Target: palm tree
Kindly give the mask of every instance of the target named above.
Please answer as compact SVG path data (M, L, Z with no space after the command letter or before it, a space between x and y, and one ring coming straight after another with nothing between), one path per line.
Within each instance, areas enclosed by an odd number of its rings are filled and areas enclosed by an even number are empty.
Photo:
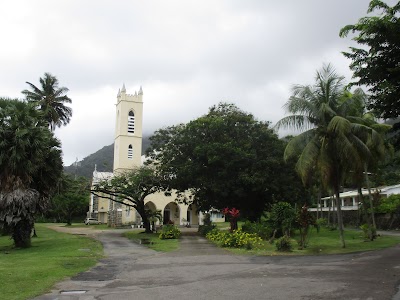
M332 190L336 198L337 218L342 246L345 247L343 223L341 209L340 188L346 173L362 167L364 162L371 154L366 144L359 137L359 133L368 130L365 126L350 121L347 117L348 110L343 99L351 95L344 86L344 77L337 75L331 65L324 65L321 71L317 71L315 85L297 85L293 87L293 94L285 105L288 112L292 114L282 119L276 124L276 128L291 128L302 130L302 133L293 138L286 147L284 155L286 160L292 157L297 159L296 169L305 184L307 183L313 174L317 173L326 187Z
M16 247L29 247L31 230L33 226L35 213L43 209L47 203L48 197L57 178L62 172L62 164L60 144L49 129L40 125L39 121L42 117L41 112L29 103L7 99L0 99L0 225L6 225L11 231Z
M365 208L367 207L362 194L362 185L365 184L368 190L370 214L371 218L368 217L366 209L364 209L365 216L369 227L369 234L370 240L374 239L374 231L376 228L376 224L374 214L373 199L370 186L369 175L368 175L371 168L376 168L378 160L383 160L390 147L385 141L383 137L391 127L389 124L379 124L374 116L371 112L367 112L365 108L368 97L361 89L356 89L353 95L344 99L343 103L346 107L349 115L347 118L356 123L358 123L370 128L370 130L366 130L359 136L369 148L372 155L363 162L362 169L354 170L351 180L357 184L360 201L361 200Z
M72 103L72 101L66 94L69 90L65 87L58 88L59 83L57 78L49 73L45 73L43 78L39 78L41 89L29 82L25 82L30 86L31 90L23 90L22 93L26 96L26 100L33 103L39 110L43 112L45 120L51 130L54 131L56 127L60 127L69 123L72 116L72 109L64 104L68 103Z

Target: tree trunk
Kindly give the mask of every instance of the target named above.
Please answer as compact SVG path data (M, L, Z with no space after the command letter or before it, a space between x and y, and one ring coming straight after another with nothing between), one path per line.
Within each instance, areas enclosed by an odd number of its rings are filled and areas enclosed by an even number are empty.
M33 226L33 233L32 237L38 237L36 231L35 226Z
M342 214L341 207L341 202L340 195L338 187L335 192L336 196L337 217L337 218L340 237L342 245L342 249L346 247L344 237L344 230Z
M136 207L135 207L140 216L141 216L142 220L145 230L146 233L152 233L150 220L148 218L145 211L144 201L145 195L140 203L137 203Z
M72 225L72 213L68 213L67 218L67 225L70 226Z
M368 165L364 164L364 171L366 179L366 183L368 191L370 203L371 216L372 222L373 227L376 229L376 225L374 213L373 198L371 191L369 180L368 172L367 170L367 166Z
M363 205L363 214L366 221L368 225L368 236L370 241L373 241L374 237L373 235L371 226L372 226L370 218L368 216L366 204L364 198L362 194L362 188L360 187L359 186L358 191L359 197Z
M327 219L328 219L327 222L328 227L329 227L331 222L330 218L332 217L330 215L331 211L331 207L332 203L331 196L328 201L328 211L327 216L328 214Z
M317 219L324 217L322 215L321 196L322 192L321 190L321 186L318 187L317 202ZM319 213L320 210L320 215Z
M31 246L31 235L33 224L29 220L23 219L13 226L12 233L12 237L14 241L15 247L22 248L27 248Z
M230 222L231 232L233 232L233 231L238 229L237 219L236 218L232 218L231 216Z

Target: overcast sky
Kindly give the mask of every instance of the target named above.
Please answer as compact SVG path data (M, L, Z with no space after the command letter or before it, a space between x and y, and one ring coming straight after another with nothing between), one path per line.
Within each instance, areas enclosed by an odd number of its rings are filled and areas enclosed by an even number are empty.
M39 86L39 78L47 71L59 78L60 86L69 88L69 96L72 100L73 118L68 126L56 130L56 135L61 139L65 165L70 165L76 158L81 159L107 145L113 143L116 95L124 82L128 93L132 94L142 86L144 94L144 133L149 134L162 127L188 121L207 113L209 107L222 101L234 103L242 109L255 115L257 119L275 123L286 114L282 107L289 97L292 84L313 84L316 70L321 68L324 63L332 63L338 72L350 80L349 61L340 53L353 44L350 37L342 39L337 35L343 26L354 23L366 14L369 1L359 0L249 1L188 0L172 1L124 1L78 0L19 1L14 0L0 2L0 34L1 38L0 57L0 96L22 98L21 91L27 88L26 80Z

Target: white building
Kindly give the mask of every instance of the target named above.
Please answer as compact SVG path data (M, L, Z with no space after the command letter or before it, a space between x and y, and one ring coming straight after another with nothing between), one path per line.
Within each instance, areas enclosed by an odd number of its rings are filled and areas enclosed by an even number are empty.
M339 194L341 201L341 209L345 211L348 210L358 210L360 203L358 192L357 190L354 190L345 192ZM374 195L379 195L379 197L388 197L393 194L400 194L400 184L396 185L377 188L372 188L370 192ZM310 208L309 211L316 211L318 210L327 211L331 210L332 211L336 209L336 207L331 200L332 197L325 197L321 198L322 204L317 207L319 208ZM362 189L363 196L368 196L368 189Z

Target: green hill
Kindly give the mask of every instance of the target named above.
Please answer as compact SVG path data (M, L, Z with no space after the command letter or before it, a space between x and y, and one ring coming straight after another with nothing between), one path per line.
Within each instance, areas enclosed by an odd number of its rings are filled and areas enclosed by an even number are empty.
M69 166L64 166L64 171L67 173L88 178L92 177L95 166L97 164L97 170L101 172L112 172L113 168L114 144L110 144L112 145L105 146L101 149L83 159L76 164L74 163ZM149 136L144 136L142 142L142 153L144 153L150 143Z

